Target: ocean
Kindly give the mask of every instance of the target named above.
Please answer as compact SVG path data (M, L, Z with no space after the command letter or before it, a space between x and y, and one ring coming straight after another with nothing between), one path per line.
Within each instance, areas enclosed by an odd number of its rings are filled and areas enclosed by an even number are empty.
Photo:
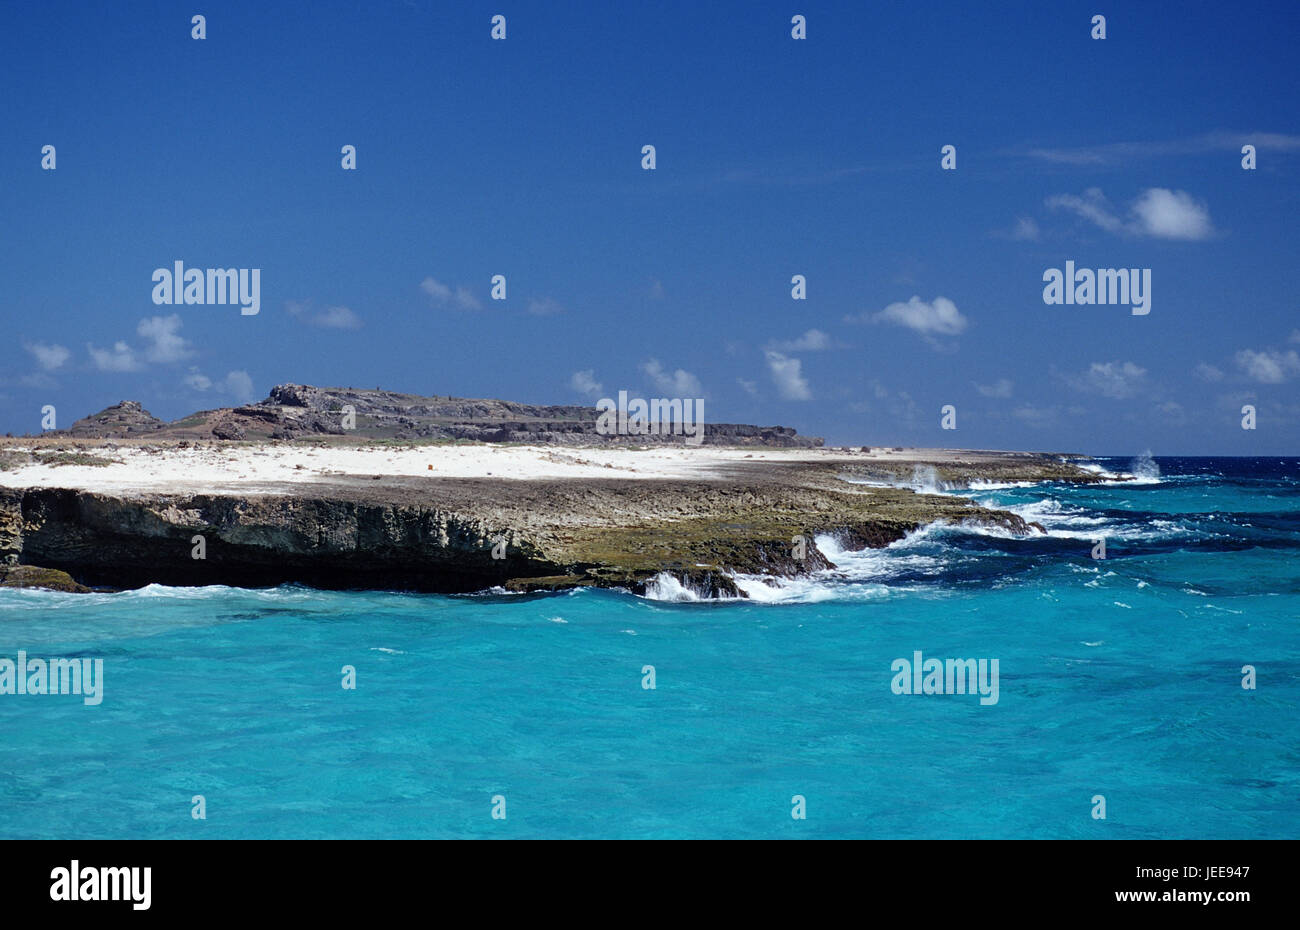
M707 838L1296 838L1300 822L1300 459L1096 458L1096 471L1137 473L1139 481L1080 486L1046 483L945 490L922 472L916 485L1017 512L1046 530L1024 539L978 527L928 527L885 549L846 554L828 538L818 540L840 570L775 586L743 578L749 601L702 602L666 579L651 598L594 589L551 595L453 595L160 587L104 595L0 589L0 657L103 659L102 704L74 695L0 694L0 838ZM997 660L996 703L968 693L897 693L896 662L919 654L928 658ZM355 688L344 688L345 665L355 669ZM1092 558L1098 539L1106 539L1106 559Z

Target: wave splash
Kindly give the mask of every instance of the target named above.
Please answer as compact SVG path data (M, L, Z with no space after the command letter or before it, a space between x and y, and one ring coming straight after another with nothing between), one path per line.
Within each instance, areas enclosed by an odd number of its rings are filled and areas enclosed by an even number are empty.
M1136 478L1148 480L1159 479L1161 472L1158 464L1154 461L1151 451L1147 450L1130 463L1129 470Z

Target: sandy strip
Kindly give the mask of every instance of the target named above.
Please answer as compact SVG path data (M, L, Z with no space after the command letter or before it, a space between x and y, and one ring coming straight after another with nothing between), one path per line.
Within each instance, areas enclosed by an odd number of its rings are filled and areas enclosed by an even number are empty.
M283 485L316 484L377 476L413 478L492 478L517 481L592 478L722 480L730 467L741 463L814 461L819 462L975 462L1003 455L998 453L924 449L864 452L832 449L792 449L685 447L634 449L551 446L433 445L414 447L375 446L243 445L198 444L187 447L145 447L121 443L115 445L79 444L74 450L117 461L110 465L29 465L0 471L0 487L61 487L93 492L152 492L275 494L293 493ZM21 443L5 444L8 449L27 450Z
M73 488L93 492L151 491L284 493L283 484L329 484L331 479L383 476L458 478L491 477L509 480L622 477L635 479L720 477L718 467L741 460L790 460L829 457L828 453L803 450L654 449L636 450L480 445L437 445L415 448L374 447L248 446L195 446L150 452L138 447L123 445L112 448L82 445L76 451L118 461L108 466L66 465L28 465L0 472L0 486Z

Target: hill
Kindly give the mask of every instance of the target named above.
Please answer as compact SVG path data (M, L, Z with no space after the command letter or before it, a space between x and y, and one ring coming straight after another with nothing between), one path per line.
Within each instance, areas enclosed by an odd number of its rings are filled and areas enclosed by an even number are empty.
M326 388L289 383L274 386L267 398L254 404L199 411L171 422L156 419L136 401L124 401L77 421L65 434L80 438L109 439L140 438L200 440L287 440L334 436L362 439L451 440L579 445L630 445L685 444L688 438L678 435L603 435L596 430L599 412L596 407L528 404L500 400L416 395L378 389ZM823 439L801 436L791 427L705 422L703 443L791 448L820 448Z

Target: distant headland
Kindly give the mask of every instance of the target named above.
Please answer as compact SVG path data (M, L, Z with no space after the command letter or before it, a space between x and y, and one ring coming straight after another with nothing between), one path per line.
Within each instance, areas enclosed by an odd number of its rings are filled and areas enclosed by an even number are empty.
M596 407L537 405L281 383L261 403L204 411L167 423L129 400L77 421L69 430L0 440L0 586L123 589L151 584L260 587L294 582L322 588L390 589L451 593L491 590L522 593L590 586L624 588L640 594L669 582L702 598L745 597L738 575L772 581L836 569L816 541L830 536L842 550L885 546L932 522L972 523L1030 537L1043 531L1019 516L940 492L982 481L1096 481L1102 478L1061 454L887 447L828 448L788 427L707 423L700 447L668 430L648 435L602 433Z
M597 406L535 405L492 399L474 399L440 395L424 396L377 389L330 388L287 383L273 387L268 397L258 403L200 411L170 422L153 417L138 401L123 401L77 421L65 432L69 437L83 439L276 440L338 436L356 439L421 440L448 440L573 445L675 443L690 442L693 437L659 429L601 431L601 411ZM753 445L784 448L815 448L823 445L822 438L801 436L791 427L702 422L703 445ZM654 399L646 404L655 411L675 409L680 422L682 401ZM64 431L50 431L43 435L57 435Z

